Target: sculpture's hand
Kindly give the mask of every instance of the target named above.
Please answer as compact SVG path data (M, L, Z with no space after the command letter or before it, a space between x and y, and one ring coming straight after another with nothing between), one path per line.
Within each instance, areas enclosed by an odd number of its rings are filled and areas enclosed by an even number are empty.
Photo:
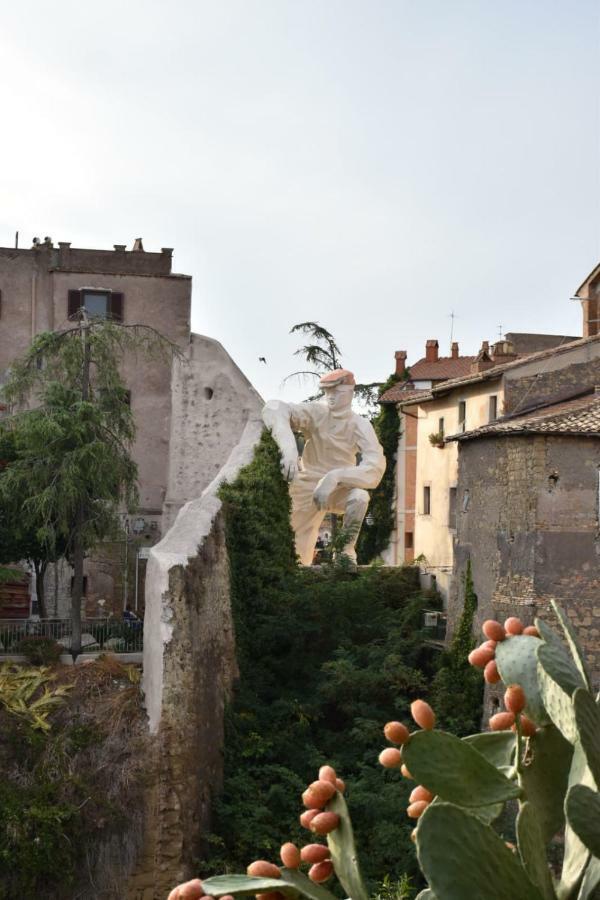
M298 458L297 454L290 454L282 454L281 469L282 473L286 481L291 482L295 479L298 471Z
M318 509L322 510L328 507L331 495L338 486L338 480L335 472L331 472L321 478L316 487L313 493L313 501Z

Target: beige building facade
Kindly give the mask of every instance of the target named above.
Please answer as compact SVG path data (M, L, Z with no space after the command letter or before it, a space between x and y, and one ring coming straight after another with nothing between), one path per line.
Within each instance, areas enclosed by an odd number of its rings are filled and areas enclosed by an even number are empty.
M83 306L91 315L107 316L126 325L141 324L152 327L180 348L181 361L148 359L140 355L126 360L122 368L136 424L136 438L133 451L139 474L139 507L133 516L124 517L124 540L101 546L93 559L86 561L86 606L88 614L122 609L125 603L142 607L145 560L139 557L139 548L157 543L182 505L199 494L209 484L237 442L249 418L261 408L262 400L219 342L190 332L192 277L172 271L172 248L149 253L138 238L130 251L119 243L110 250L81 249L47 238L42 241L35 239L32 248L0 248L0 380L14 359L24 353L39 332L69 327L70 318ZM51 612L60 617L69 609L70 569L63 566L58 579L53 571L48 574L47 595Z

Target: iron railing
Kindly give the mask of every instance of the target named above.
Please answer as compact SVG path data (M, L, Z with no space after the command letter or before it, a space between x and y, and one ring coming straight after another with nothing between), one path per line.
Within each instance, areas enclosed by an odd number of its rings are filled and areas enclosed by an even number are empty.
M141 652L143 648L143 623L139 621L121 621L114 617L98 619L83 619L81 624L82 628L82 653L110 652L114 653L133 652ZM67 653L71 647L72 623L70 619L16 620L0 619L0 655L15 654L20 652L19 646L25 638L36 637L48 637L63 645Z

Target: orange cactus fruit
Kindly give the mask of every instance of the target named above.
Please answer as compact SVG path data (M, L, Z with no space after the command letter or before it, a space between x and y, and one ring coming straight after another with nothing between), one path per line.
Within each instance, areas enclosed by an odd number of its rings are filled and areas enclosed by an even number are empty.
M204 891L201 879L193 879L179 886L178 900L198 900L204 895Z
M488 661L485 667L483 673L485 681L489 684L494 684L498 683L501 679L498 669L497 664L495 659Z
M318 780L309 785L308 790L318 801L319 808L323 806L335 794L336 790L335 784L330 781Z
M432 801L434 796L428 789L421 785L419 785L413 789L410 795L409 800L410 804L420 801L424 801L428 803Z
M416 841L417 833L417 829L415 828L411 831L410 838L413 843L417 842Z
M316 809L310 809L306 811L300 815L300 824L305 828L309 829L311 822L319 812L319 810L315 808Z
M541 637L538 628L534 625L530 625L523 628L522 634L537 637Z
M521 621L518 617L510 617L505 620L504 627L507 634L513 636L521 634L523 631L523 625Z
M423 800L419 800L410 804L407 809L407 815L411 818L415 819L419 818L428 806L430 801Z
M400 766L402 758L399 750L395 748L390 748L388 747L381 751L379 755L379 763L386 768L396 768Z
M402 745L406 743L410 737L410 733L407 727L398 721L390 721L384 727L384 734L387 740L398 745Z
M302 861L312 864L322 862L330 858L330 854L329 847L326 845L313 843L305 846L301 849L300 853Z
M496 642L502 642L506 637L505 627L500 623L494 620L487 620L483 623L482 630L485 637Z
M321 809L326 801L320 796L318 796L309 788L303 792L302 797L303 805L309 809Z
M504 704L507 710L515 714L521 713L526 704L526 698L522 687L517 684L512 684L507 687L504 696Z
M310 823L310 830L317 834L326 835L338 827L340 820L339 815L330 811L318 813Z
M329 859L311 866L308 873L308 877L315 883L322 883L328 880L333 875L333 864Z
M400 770L402 775L406 778L412 780L414 780L411 774L405 764L402 764Z
M330 782L335 785L336 784L337 774L335 770L332 766L328 765L323 765L319 770L318 777L320 781L325 781Z
M301 860L301 854L299 849L291 842L285 842L280 849L280 855L283 865L288 868L295 869L299 867Z
M422 700L419 699L412 702L411 707L411 714L414 720L419 727L424 730L432 730L435 726L436 717L434 712L429 704Z
M279 867L274 864L264 860L258 860L251 863L247 868L247 875L255 877L280 878L281 874Z
M495 655L495 650L483 644L469 652L468 661L472 666L484 669L488 663L494 659Z
M220 897L220 900L234 900L234 899L233 895L224 895Z
M497 731L508 730L514 724L515 720L514 712L501 712L492 716L489 721L489 726L492 731Z
M336 778L336 787L337 789L340 793L344 793L346 789L346 785L342 778Z
M524 715L521 715L520 718L521 732L523 736L528 738L534 736L537 731L537 727L534 722ZM512 725L512 730L516 732L516 725Z

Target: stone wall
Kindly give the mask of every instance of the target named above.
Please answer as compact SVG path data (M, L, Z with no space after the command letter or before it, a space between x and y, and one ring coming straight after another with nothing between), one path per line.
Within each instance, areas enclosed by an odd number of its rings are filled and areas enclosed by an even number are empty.
M472 560L474 585L479 599L477 626L486 618L502 619L511 614L519 615L528 625L537 614L547 618L550 599L554 599L567 610L578 632L596 681L600 681L600 652L597 647L600 630L600 543L598 513L598 468L600 464L600 439L580 436L522 435L506 437L488 437L462 443L459 454L458 509L455 551L455 588L449 608L449 635L453 632L462 609L462 579L468 558ZM466 490L469 498L467 511L462 509Z
M600 361L597 344L580 346L570 354L565 353L556 355L551 361L551 370L544 366L538 371L528 374L520 369L506 372L504 379L504 413L508 414L529 409L534 406L557 402L569 398L586 389L591 389L600 384Z

